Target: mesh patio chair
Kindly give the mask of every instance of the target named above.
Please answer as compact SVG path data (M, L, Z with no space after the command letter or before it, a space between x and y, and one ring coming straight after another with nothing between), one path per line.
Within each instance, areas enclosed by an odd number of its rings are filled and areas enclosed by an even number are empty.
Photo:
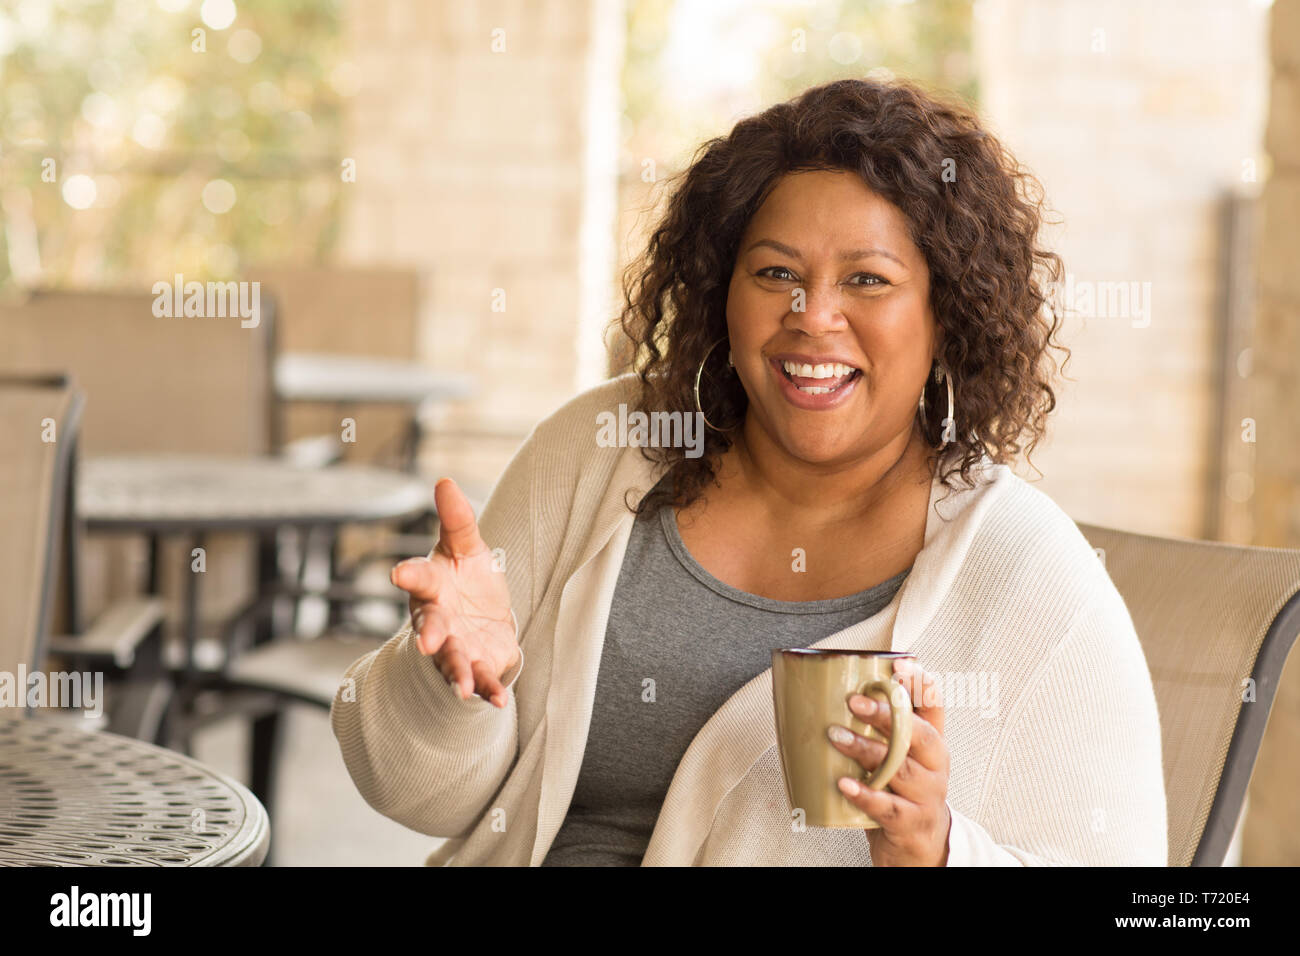
M75 514L72 508L77 440L84 401L65 376L0 376L0 460L0 588L6 613L0 617L0 669L14 674L21 668L30 673L45 669L48 653L66 659L78 673L86 668L109 670L118 679L111 721L103 717L94 725L134 736L149 735L152 721L160 719L162 701L148 680L158 664L163 606L157 599L129 599L112 605L84 632L51 637L59 548L63 541L69 587L75 590ZM68 716L87 726L81 711L32 709L26 711L43 717Z
M78 446L84 456L190 453L239 456L264 454L270 450L273 306L264 302L260 325L245 330L237 319L161 318L154 314L155 296L148 290L42 288L0 304L0 374L68 374L87 399ZM122 535L93 533L82 542L80 599L92 613L139 588L133 573L138 542ZM183 542L152 534L149 541L150 588L177 606L188 578L189 548ZM234 570L208 581L202 594L202 616L214 620L249 597L245 573ZM225 568L251 567L253 556L249 542L241 537L219 536L207 543L209 561ZM55 625L67 604L66 600L55 605Z
M1079 528L1099 554L1129 609L1152 675L1160 718L1168 815L1169 866L1222 866L1241 812L1286 658L1300 631L1300 551L1151 536L1080 523Z
M272 367L277 319L275 301L264 295L260 324L243 329L239 322L157 317L153 313L154 295L142 290L38 289L20 299L0 304L0 375L25 381L67 371L88 397L77 446L93 454L190 453L257 456L272 450ZM153 597L129 599L115 589L105 600L88 602L96 620L72 641L52 641L51 649L69 653L115 648L124 660L133 646L131 640L153 614L165 612L166 604ZM274 750L279 701L262 696L232 702L232 710L252 719L252 775L256 781L269 773L262 756ZM187 545L170 542L152 547L150 588L179 598L189 566ZM124 556L116 536L76 543L82 566L92 559L80 592L107 590L83 586L103 583L103 568ZM230 605L247 606L250 595L241 580L239 588L219 592L211 585L203 590L209 618L224 620ZM208 562L251 563L244 535L210 542ZM170 745L187 739L194 727L182 726L178 737L167 725L173 714L157 721L156 741ZM50 603L52 617L77 617L78 587L70 587L64 601ZM293 452L324 465L337 456L331 448L294 447ZM301 642L303 655L325 655L331 665L326 643ZM184 561L159 559L160 547L184 556ZM55 543L56 550L76 530L75 523ZM303 661L304 670L314 673L321 665ZM7 423L23 420L21 413L6 416ZM24 429L11 440L28 437ZM231 582L247 576L230 574ZM65 558L65 567L79 567Z
M80 418L82 402L63 379L6 379L0 381L0 444L6 450L0 460L0 538L6 543L0 550L0 585L7 593L3 603L7 612L0 616L0 670L15 674L20 666L35 670L43 659L50 626L59 540L74 437Z
M282 355L298 353L405 360L419 353L418 328L423 279L417 271L399 268L319 266L267 263L252 265L248 277L277 302L277 352ZM296 440L323 435L338 436L343 415L355 420L355 440L339 449L345 459L400 466L415 450L410 443L419 439L411 409L370 404L338 406L327 403L288 403L276 398L277 447L286 447Z

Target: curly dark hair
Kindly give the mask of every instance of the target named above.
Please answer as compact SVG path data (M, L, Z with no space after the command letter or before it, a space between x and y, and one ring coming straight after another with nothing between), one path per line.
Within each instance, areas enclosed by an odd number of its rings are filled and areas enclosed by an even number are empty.
M957 420L955 440L938 450L948 388L927 377L925 416L918 411L922 433L933 450L930 467L946 486L957 471L968 484L970 469L985 455L999 464L1032 450L1044 435L1047 416L1056 406L1048 347L1070 352L1051 340L1061 325L1059 309L1047 292L1061 277L1061 258L1037 245L1044 209L1042 187L979 122L973 110L902 80L841 79L821 85L738 123L728 136L709 139L696 150L692 164L670 181L675 184L644 252L623 274L624 309L618 321L635 348L632 363L640 378L639 409L694 414L696 373L708 353L709 368L700 383L700 403L712 423L736 423L724 433L707 428L703 454L689 459L682 448L643 447L646 457L669 464L665 487L641 499L637 514L669 502L684 508L714 479L717 457L732 445L731 433L743 419L749 401L737 376L723 374L727 348L708 350L727 335L725 305L740 240L749 220L784 173L809 170L848 170L902 212L929 268L931 307L943 334L939 360L952 379Z

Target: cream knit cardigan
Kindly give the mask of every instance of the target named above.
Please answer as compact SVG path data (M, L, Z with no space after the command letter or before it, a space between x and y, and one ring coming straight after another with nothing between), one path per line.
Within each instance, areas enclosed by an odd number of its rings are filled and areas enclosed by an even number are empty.
M1167 841L1160 730L1152 683L1129 613L1098 557L1070 518L1045 495L1002 466L986 461L973 487L933 485L922 550L900 590L884 610L810 646L915 651L920 664L945 680L945 737L951 757L948 803L952 817L948 865L1167 865ZM635 503L663 474L639 449L597 446L597 413L635 404L636 382L630 373L581 394L536 426L512 460L478 519L487 546L501 549L526 661L512 670L507 708L455 696L430 659L418 653L408 627L351 666L331 710L331 724L353 781L372 808L418 832L450 838L425 861L431 865L539 865L566 816L584 753L607 618L633 520L623 495ZM737 690L697 733L676 769L642 865L871 865L864 830L803 827L789 809L775 740L770 668Z

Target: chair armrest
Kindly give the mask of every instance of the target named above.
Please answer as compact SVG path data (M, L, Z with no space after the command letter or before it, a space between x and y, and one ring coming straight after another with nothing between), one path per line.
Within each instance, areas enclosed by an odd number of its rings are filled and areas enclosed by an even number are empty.
M350 604L389 601L404 607L409 599L403 592L394 589L388 594L370 592L356 587L348 581L335 581L324 587L303 586L296 583L282 580L268 585L254 598L237 611L220 626L221 640L228 658L232 659L244 650L246 645L240 642L241 633L267 619L276 600L313 598L324 600L331 606L345 607Z
M80 635L66 635L52 638L48 645L48 652L70 656L111 658L118 668L130 667L140 644L164 618L164 604L160 598L142 597L124 600L111 606L99 616L92 626Z

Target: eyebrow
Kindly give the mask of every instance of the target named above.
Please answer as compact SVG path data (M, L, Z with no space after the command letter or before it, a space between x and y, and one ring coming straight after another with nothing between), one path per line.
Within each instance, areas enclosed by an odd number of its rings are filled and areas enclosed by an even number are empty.
M875 256L883 256L894 261L905 268L905 264L896 255L880 248L872 247L860 249L848 250L840 253L839 257L840 261L848 261ZM795 259L801 259L802 255L796 249L772 239L760 239L750 245L746 251L748 253L759 247L767 247Z

